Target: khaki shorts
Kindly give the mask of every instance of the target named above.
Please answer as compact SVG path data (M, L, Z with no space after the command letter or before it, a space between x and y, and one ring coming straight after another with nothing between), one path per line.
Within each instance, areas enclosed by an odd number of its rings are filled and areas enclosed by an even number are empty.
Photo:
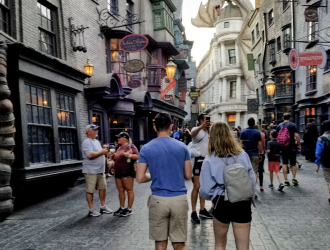
M89 174L85 173L84 176L85 176L86 186L86 192L89 193L94 193L95 189L96 190L106 189L107 187L106 178L104 173L98 174Z
M187 194L178 196L170 197L164 197L153 195L150 196L148 201L149 213L149 239L156 241L164 241L168 239L174 243L181 243L187 241L187 230L188 208Z
M250 162L251 160L252 167L254 171L254 173L257 173L259 168L259 157L257 156L253 156L251 157L250 158Z

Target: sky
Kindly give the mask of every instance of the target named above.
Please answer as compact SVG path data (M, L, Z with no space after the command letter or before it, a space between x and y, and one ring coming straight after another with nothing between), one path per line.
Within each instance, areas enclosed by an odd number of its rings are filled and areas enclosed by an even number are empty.
M208 50L210 45L210 42L215 32L215 28L197 28L191 24L191 18L196 18L201 1L205 5L208 0L183 0L183 7L182 12L183 24L185 28L187 40L194 41L194 45L192 51L192 55L197 64L198 65L201 60ZM254 7L254 0L253 0L251 1Z

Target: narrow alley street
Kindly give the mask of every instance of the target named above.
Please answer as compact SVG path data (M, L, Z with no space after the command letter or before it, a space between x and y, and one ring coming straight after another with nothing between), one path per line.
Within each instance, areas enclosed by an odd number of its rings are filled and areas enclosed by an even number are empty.
M75 187L62 194L24 209L13 214L0 224L0 249L6 250L11 249L84 249L135 250L139 249L144 250L154 249L153 242L148 239L148 217L147 200L150 194L149 184L141 184L135 183L135 201L133 209L134 215L124 218L104 214L96 218L87 217L87 205L85 199L85 185ZM265 176L265 193L258 192L257 208L253 208L253 216L250 249L257 250L303 250L330 249L329 233L330 229L330 206L327 199L327 190L322 173L316 173L313 164L302 161L304 165L298 172L299 187L286 187L282 193L268 189L269 175L267 169ZM187 245L190 250L203 250L214 249L214 240L212 224L212 220L202 220L201 225L195 225L188 221L188 240ZM118 208L117 192L113 177L108 180L107 203L113 210ZM230 230L227 249L232 250L236 249L231 228ZM191 191L192 183L187 180L186 184ZM98 206L98 195L94 202ZM207 209L212 204L207 201Z

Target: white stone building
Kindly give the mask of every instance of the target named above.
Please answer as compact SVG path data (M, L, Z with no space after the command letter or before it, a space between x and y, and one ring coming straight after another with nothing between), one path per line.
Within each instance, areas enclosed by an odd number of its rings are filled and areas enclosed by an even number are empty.
M209 113L211 117L211 121L226 121L231 127L236 126L247 127L247 120L250 116L256 118L257 114L247 114L247 99L251 99L256 98L255 92L250 89L248 85L250 80L243 71L243 67L247 68L246 61L241 58L242 47L238 38L242 32L244 24L244 17L241 9L230 1L227 1L228 5L219 11L219 16L214 25L216 29L216 33L211 41L209 50L203 58L197 69L197 86L200 90L200 94L199 103L205 102L205 109L200 105L200 113L205 112Z

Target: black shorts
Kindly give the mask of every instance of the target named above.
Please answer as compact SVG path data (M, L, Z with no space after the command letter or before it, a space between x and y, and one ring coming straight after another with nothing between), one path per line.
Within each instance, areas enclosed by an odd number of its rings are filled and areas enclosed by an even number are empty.
M251 200L246 201L242 201L235 203L231 203L228 201L224 201L224 196L217 196L217 197L212 200L212 201L214 205L215 206L219 197L220 197L220 199L218 203L213 212L213 217L222 223L226 224L230 224L230 222L241 223L247 223L251 222L252 218L251 204Z
M296 147L281 147L282 164L285 165L290 164L290 166L296 166L296 163L297 151Z
M120 174L116 174L116 172L114 176L117 180L118 179L133 178L134 178L134 177L133 173Z
M195 160L193 170L193 175L196 176L200 176L201 169L202 167L203 161L205 157L196 157Z

